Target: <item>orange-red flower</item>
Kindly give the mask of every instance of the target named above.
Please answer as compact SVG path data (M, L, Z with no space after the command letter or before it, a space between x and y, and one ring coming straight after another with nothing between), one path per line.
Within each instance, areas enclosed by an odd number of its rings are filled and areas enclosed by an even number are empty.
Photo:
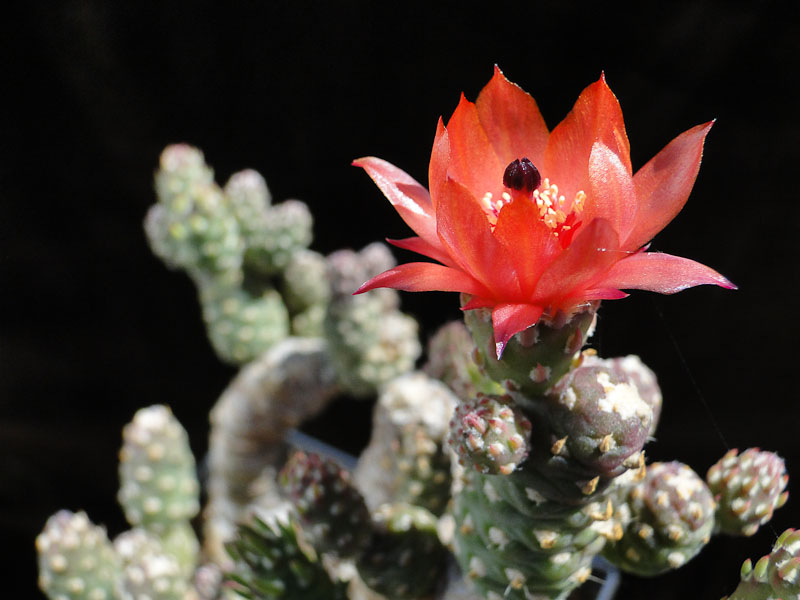
M646 243L675 217L686 202L699 169L704 141L712 123L701 124L678 136L633 175L629 147L620 105L602 77L582 92L570 114L550 133L533 98L496 71L474 104L463 97L446 127L439 119L429 170L430 193L405 172L379 158L367 157L353 162L364 168L418 237L392 241L396 246L420 253L441 263L416 262L400 265L366 282L356 293L383 286L409 291L460 291L472 296L463 309L491 308L498 358L510 336L561 311L571 315L592 300L625 298L624 289L642 289L668 294L701 284L736 287L719 273L690 259L646 251Z

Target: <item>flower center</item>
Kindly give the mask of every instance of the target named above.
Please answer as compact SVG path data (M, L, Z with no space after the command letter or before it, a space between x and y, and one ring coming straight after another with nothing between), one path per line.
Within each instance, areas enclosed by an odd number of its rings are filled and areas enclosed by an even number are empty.
M569 202L564 195L559 193L558 186L547 178L542 179L538 170L528 158L521 158L511 162L505 170L503 177L503 184L510 191L504 191L499 199L495 199L491 191L486 193L481 200L481 206L492 227L496 225L501 209L515 200L527 200L533 203L538 210L540 219L552 232L555 237L576 227L587 196L583 190L578 191Z

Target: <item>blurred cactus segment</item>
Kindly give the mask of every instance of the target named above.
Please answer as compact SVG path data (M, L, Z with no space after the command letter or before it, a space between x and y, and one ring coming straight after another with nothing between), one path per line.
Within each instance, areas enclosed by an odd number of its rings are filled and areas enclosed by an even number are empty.
M159 202L151 208L145 222L145 229L153 251L173 268L184 268L191 276L196 277L206 274L233 284L240 280L244 246L239 223L230 210L227 200L221 189L214 182L213 171L205 164L203 154L197 149L184 144L168 146L161 155L160 168L156 175L156 189Z
M266 350L289 335L289 315L281 297L276 291L269 289L255 296L240 288L224 286L213 281L200 285L200 297L205 321L209 338L217 354L223 361L233 364L245 364L255 359Z
M315 549L321 552L330 552L342 557L354 557L362 552L369 538L371 526L369 512L362 496L351 483L349 473L334 461L316 454L299 451L293 454L281 472L279 479L283 491L293 503L303 527Z
M411 371L422 350L418 337L418 326L416 321L398 310L399 299L395 290L383 289L371 293L353 296L353 292L367 279L394 266L395 262L389 250L382 244L371 244L357 253L349 250L336 251L328 257L332 296L325 319L324 329L341 385L351 395L362 397L374 394L377 389L399 375Z
M722 600L800 600L800 532L792 529L787 529L776 541L770 554L764 556L753 565L749 559L744 563L741 569L741 582L733 594Z
M442 575L447 554L438 537L436 517L425 509L406 504L388 504L379 508L373 515L373 532L368 545L356 563L359 574L369 587L388 598L400 600L428 597L435 589Z
M199 513L199 484L197 478L195 461L190 449L186 432L168 408L162 405L156 405L138 411L131 422L123 430L123 445L120 451L120 489L118 497L129 523L159 533L166 532L172 525L187 521Z
M250 523L238 527L236 538L225 546L235 564L227 576L232 590L239 596L253 600L346 600L345 585L340 582L334 582L313 553L309 552L300 544L294 524L280 520L275 520L268 523L253 517Z
M66 510L61 510L49 518L42 533L35 539L39 558L39 587L52 600L110 600L116 597L116 590L122 575L122 563L109 541L105 529L92 523L84 512L73 513Z
M154 600L183 600L188 590L188 582L192 572L182 568L177 558L165 550L159 538L140 528L135 528L118 536L114 542L114 547L124 564L122 582L118 589L120 600L140 600L145 597Z
M713 531L715 503L711 493L704 481L689 467L677 462L648 464L646 477L629 488L626 501L630 516L621 539L607 546L603 556L624 570L643 576L652 576L680 567L697 554L708 542Z
M788 494L785 490L788 480L783 459L774 453L751 448L740 454L735 449L731 450L719 461L709 469L706 479L717 504L717 528L725 534L750 536L756 533L759 527L770 520L775 509L782 507L788 499Z

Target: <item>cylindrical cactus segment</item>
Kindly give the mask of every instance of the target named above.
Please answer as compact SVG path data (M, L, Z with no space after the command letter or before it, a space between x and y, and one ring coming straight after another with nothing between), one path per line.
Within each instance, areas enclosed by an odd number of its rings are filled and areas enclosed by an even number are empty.
M162 534L175 524L186 521L194 517L199 511L199 487L195 467L195 461L190 449L186 432L166 405L156 405L138 411L131 422L123 430L123 445L120 451L120 487L118 498L129 523Z
M407 504L398 503L383 505L373 515L373 532L369 544L356 563L359 574L368 586L388 598L399 600L427 597L432 593L444 570L447 553L438 538L436 517L425 509Z
M605 361L587 361L563 377L549 395L545 412L550 428L549 444L558 450L554 453L575 461L589 469L593 475L605 479L610 479L633 467L638 467L637 459L648 438L653 417L652 409L641 397L636 386L624 372L606 367Z
M628 381L636 387L640 397L651 409L653 414L649 434L654 435L661 413L663 398L655 373L640 360L635 354L622 357L604 359L594 356L587 356L582 363L587 365L599 364L606 368L608 372Z
M36 539L39 563L39 587L52 600L112 600L122 576L122 565L109 540L104 528L94 525L84 512L74 513L63 509L49 518L43 531Z
M482 473L509 475L527 457L532 426L530 421L513 403L510 396L490 396L480 395L473 400L459 404L456 408L450 424L449 444L459 457L459 462L467 468L473 468Z
M313 218L307 205L299 200L287 200L267 208L267 216L258 227L247 228L245 240L246 248L244 259L246 269L251 269L266 276L278 274L286 268L293 254L306 248L311 244L312 238Z
M225 362L236 365L242 365L251 361L289 335L289 314L278 291L268 289L255 296L240 288L221 285L215 281L199 281L201 303L208 336L218 357Z
M706 479L717 503L717 528L725 534L750 536L755 534L759 527L771 519L774 510L784 505L788 498L788 492L784 491L788 482L788 478L783 459L774 453L751 448L739 454L737 449L731 450L709 469Z
M176 557L167 552L158 537L140 528L135 528L118 536L114 541L114 548L124 563L122 582L118 589L119 600L140 600L145 597L154 600L183 600L187 593L190 574L185 572Z
M253 517L251 524L239 525L236 538L225 546L235 563L233 569L227 574L232 590L244 598L263 600L306 600L311 599L346 600L345 586L340 582L333 582L315 555L308 553L299 542L293 524L280 521L268 523Z
M453 512L456 524L453 546L456 557L465 576L488 598L523 600L534 598L545 600L562 600L590 576L592 559L602 548L608 534L603 526L613 516L613 507L601 497L594 502L581 506L571 506L546 500L534 489L523 484L522 470L507 476L483 475L475 471L466 471L463 489L455 496Z
M646 478L629 488L626 500L630 513L630 519L620 540L605 547L604 556L624 570L643 576L653 576L681 566L698 553L709 540L714 527L715 502L705 482L690 467L677 462L648 464Z
M479 367L483 368L492 379L505 385L508 389L523 392L527 397L534 398L542 394L551 387L568 371L577 355L592 333L598 303L588 303L584 310L570 316L559 314L548 320L543 319L535 325L513 336L506 346L501 360L497 360L491 314L488 309L465 310L465 322L473 337L476 347L475 357Z
M279 479L283 492L294 504L301 523L315 549L321 552L329 552L344 558L360 555L366 545L371 531L370 516L363 498L351 483L350 474L334 461L316 454L297 451L290 457L280 474Z
M772 553L762 557L755 565L748 559L741 568L741 582L733 594L722 600L800 600L800 532L792 529L786 529L773 546Z

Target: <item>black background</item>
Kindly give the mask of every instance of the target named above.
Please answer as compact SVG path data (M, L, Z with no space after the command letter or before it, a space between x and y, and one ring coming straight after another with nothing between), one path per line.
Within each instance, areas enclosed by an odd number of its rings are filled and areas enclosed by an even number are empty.
M0 488L0 523L8 597L36 597L34 536L57 508L84 509L114 535L124 526L114 499L120 428L140 406L168 402L189 431L198 457L205 453L208 410L235 371L219 363L207 344L191 282L182 274L168 272L147 248L140 222L153 199L152 174L162 147L181 140L200 146L222 182L235 170L251 166L264 174L276 200L297 196L309 203L316 218L314 248L324 253L408 234L406 228L364 173L348 165L353 158L370 154L390 160L424 182L436 120L454 109L462 90L473 100L498 63L509 78L533 94L551 128L567 113L578 94L603 71L623 106L636 169L681 131L715 117L699 178L686 209L654 242L655 249L693 258L718 269L741 287L736 293L706 286L666 298L642 292L604 306L595 345L606 355L637 353L659 373L666 405L657 441L648 446L651 459L688 461L701 473L729 447L759 446L779 451L800 478L799 399L796 384L798 192L796 182L800 128L796 82L800 68L800 20L792 2L637 3L631 8L565 1L515 3L237 2L178 1L158 3L77 0L26 4L3 16L3 97L11 102L0 113ZM769 527L750 540L716 539L692 565L656 580L625 579L619 598L716 598L733 590L742 560L766 553L777 531L800 524L800 501L791 499ZM368 405L344 400L309 428L354 452L368 439ZM427 335L458 312L454 294L404 294L404 308L419 318Z

